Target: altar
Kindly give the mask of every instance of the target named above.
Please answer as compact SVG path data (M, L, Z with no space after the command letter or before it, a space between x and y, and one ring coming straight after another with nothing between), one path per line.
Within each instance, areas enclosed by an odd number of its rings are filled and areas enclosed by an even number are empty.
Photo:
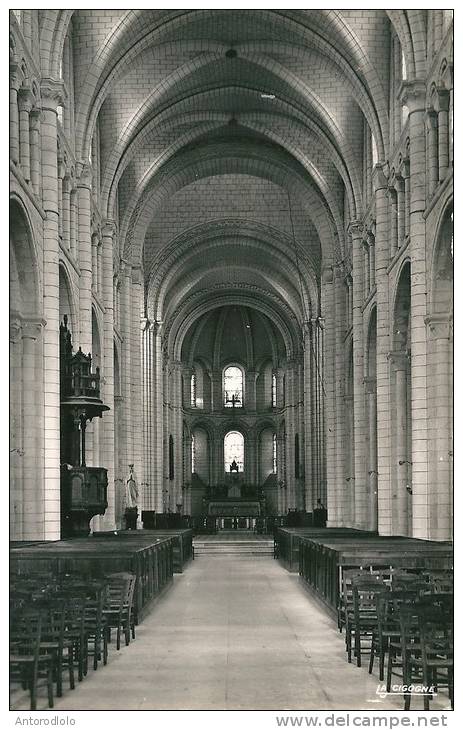
M257 487L243 484L242 480L232 479L226 484L211 488L205 501L205 512L210 520L214 520L216 529L238 529L251 530L255 529L257 520L264 514L264 502Z

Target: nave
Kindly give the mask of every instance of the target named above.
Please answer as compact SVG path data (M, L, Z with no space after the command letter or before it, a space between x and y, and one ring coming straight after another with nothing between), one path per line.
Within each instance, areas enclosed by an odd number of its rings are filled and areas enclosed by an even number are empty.
M377 672L369 675L366 665L359 668L346 662L344 636L339 633L335 622L304 588L297 575L289 573L271 557L224 555L218 556L202 555L189 564L184 573L175 575L173 585L163 595L137 630L136 640L119 651L110 651L108 665L93 673L73 691L55 699L55 711L112 709L117 710L383 710L403 709L402 695L381 699L376 693L379 682ZM432 710L445 709L449 702L443 692L432 701ZM27 695L18 695L13 700L12 709L28 709ZM37 710L47 709L45 692L40 692ZM421 699L413 699L412 708L422 709Z

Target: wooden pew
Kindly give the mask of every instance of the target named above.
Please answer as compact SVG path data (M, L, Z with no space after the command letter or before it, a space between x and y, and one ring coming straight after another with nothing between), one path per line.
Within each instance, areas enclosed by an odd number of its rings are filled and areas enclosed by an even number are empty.
M147 536L132 540L122 538L111 540L95 539L91 537L59 541L45 544L14 548L10 552L10 571L12 575L19 575L49 572L59 576L68 573L77 573L94 577L101 577L107 574L124 571L134 573L137 577L135 592L135 614L137 621L141 619L152 603L173 580L173 544L171 538Z
M299 571L302 581L327 607L335 615L342 584L343 570L355 568L391 570L395 568L422 569L451 569L453 564L453 550L450 544L400 537L357 535L346 535L321 538L300 536Z
M368 532L345 527L337 528L301 527L280 527L275 530L274 537L274 554L285 568L290 572L299 572L299 549L301 537L317 538L328 537L355 535L359 537L363 535L374 535L375 533Z
M182 573L186 564L193 558L193 530L188 528L180 528L176 529L154 529L105 531L97 531L93 533L91 537L95 539L100 538L121 538L136 539L139 537L171 537L173 544L173 567L174 573Z

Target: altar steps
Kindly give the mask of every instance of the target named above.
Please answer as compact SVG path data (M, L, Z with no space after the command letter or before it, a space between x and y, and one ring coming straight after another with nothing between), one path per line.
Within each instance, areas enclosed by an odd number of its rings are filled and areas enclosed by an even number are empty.
M251 536L247 537L238 535L232 537L228 535L220 536L221 535L199 536L193 540L195 554L195 558L202 555L246 555L273 556L274 548L274 543L273 538L265 536Z

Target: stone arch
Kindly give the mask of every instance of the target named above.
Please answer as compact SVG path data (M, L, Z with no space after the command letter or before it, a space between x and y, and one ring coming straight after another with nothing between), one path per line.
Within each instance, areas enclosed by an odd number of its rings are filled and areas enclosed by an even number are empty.
M59 312L60 322L62 322L64 316L68 316L68 328L72 334L77 332L77 320L71 281L67 266L63 261L60 261L59 268Z
M430 504L429 516L431 537L438 540L448 540L452 538L453 496L453 457L454 453L453 432L454 409L453 404L453 282L454 277L453 260L453 200L444 207L439 223L433 253L431 272L430 314L427 318L427 393L429 413L433 416L429 419L428 430L429 443L428 450L428 465Z
M43 464L40 457L43 447L43 430L37 427L43 400L43 390L41 386L43 346L42 339L43 321L41 317L39 271L35 250L33 231L27 211L19 198L11 198L10 203L10 409L10 533L13 540L44 539Z
M10 200L10 287L11 309L14 310L16 305L20 306L23 316L38 317L40 310L40 277L32 226L27 210L19 199L15 197Z
M365 399L367 428L367 475L369 514L369 529L376 530L378 525L378 457L377 434L377 311L376 306L371 309L368 325L366 347Z
M412 523L412 484L413 476L412 453L411 380L411 263L407 259L403 264L398 275L394 300L392 325L393 329L392 336L393 349L390 355L391 423L391 473L393 524L396 535L411 535Z
M433 251L431 274L431 312L435 314L439 313L452 315L453 299L453 282L454 278L453 253L453 200L451 200L444 209L440 219Z

